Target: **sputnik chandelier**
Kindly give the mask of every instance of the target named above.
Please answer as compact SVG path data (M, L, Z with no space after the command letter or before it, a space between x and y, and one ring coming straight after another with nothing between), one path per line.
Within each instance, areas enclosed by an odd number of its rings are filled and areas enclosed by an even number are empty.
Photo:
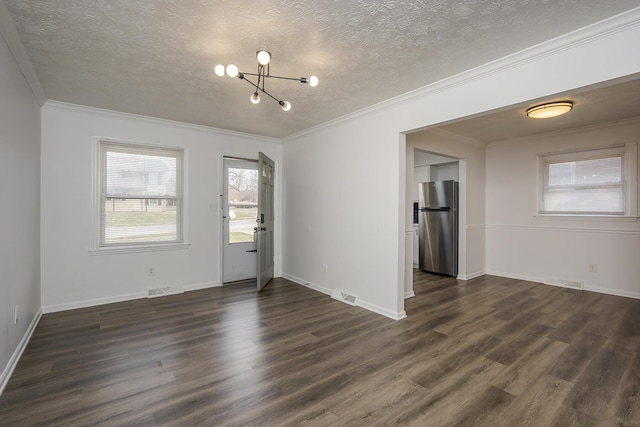
M253 86L255 90L250 99L253 104L258 104L260 101L259 91L267 95L276 101L281 106L284 111L289 111L291 108L291 103L277 98L265 90L265 79L272 78L298 81L313 87L317 86L319 81L316 76L296 78L277 76L270 75L269 68L271 58L271 54L265 50L258 50L256 54L258 65L257 73L240 72L237 66L231 64L225 67L224 65L217 65L215 68L216 75L221 76L227 75L232 78L237 77L247 82ZM255 83L247 79L246 75L257 77L257 82Z

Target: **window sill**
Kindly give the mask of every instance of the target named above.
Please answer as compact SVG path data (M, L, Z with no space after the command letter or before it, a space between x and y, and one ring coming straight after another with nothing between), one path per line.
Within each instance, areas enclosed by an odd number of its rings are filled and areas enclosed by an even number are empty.
M169 244L144 245L115 247L106 247L89 250L89 253L93 256L101 255L122 254L130 253L151 252L161 251L180 250L188 249L191 245L188 243L167 243Z
M573 215L569 214L565 215L559 214L537 214L533 216L537 220L549 220L572 221L591 221L614 222L637 222L639 217L633 216L611 215Z

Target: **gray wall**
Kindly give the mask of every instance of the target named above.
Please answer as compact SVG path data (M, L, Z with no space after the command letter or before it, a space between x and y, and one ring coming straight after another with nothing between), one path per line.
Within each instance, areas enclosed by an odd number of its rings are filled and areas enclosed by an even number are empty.
M2 202L0 228L1 241L0 248L0 333L0 391L8 378L10 363L40 308L40 106L7 45L3 34L0 38L0 198ZM19 306L19 321L14 323L15 306Z

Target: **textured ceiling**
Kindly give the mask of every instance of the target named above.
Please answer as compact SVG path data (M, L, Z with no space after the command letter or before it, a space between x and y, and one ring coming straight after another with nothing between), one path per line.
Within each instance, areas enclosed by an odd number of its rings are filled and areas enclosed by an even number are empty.
M640 5L640 0L351 0L206 1L197 0L4 0L48 99L276 137L286 136L423 86L601 20ZM321 83L315 88L289 81L268 80L266 90L291 102L294 108L286 113L265 96L258 106L250 104L251 87L238 79L217 77L213 72L214 65L234 63L243 71L255 72L255 50L262 47L272 52L271 74L298 77L316 74Z
M571 100L574 104L573 110L564 115L549 119L531 119L526 116L526 110L540 102L533 102L497 112L491 112L476 117L464 119L450 124L439 125L440 129L478 141L488 143L587 126L602 123L628 119L640 118L640 76L633 80L618 82L605 87L591 88L567 93L543 100L547 102L565 100Z

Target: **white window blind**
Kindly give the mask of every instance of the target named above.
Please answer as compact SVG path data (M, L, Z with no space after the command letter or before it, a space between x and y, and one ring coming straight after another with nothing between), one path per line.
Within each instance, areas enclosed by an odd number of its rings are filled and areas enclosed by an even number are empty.
M625 185L625 146L590 150L569 153L541 155L541 200L539 212L543 214L613 215L624 215L626 198Z
M183 149L162 148L100 140L100 247L183 242L182 187Z

